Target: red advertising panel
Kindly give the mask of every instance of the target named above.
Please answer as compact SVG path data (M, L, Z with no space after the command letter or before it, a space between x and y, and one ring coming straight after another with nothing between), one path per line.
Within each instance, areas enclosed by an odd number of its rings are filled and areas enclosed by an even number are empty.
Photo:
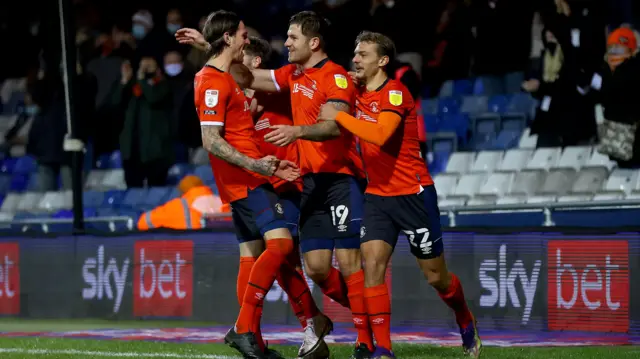
M20 312L20 281L19 258L19 247L18 243L0 243L0 315L18 315Z
M192 312L193 278L193 242L185 240L173 241L139 241L135 243L134 275L133 279L134 305L134 316L181 317L191 316Z
M628 242L624 240L617 241L577 240L549 240L548 245L548 326L550 330L566 330L608 332L629 332L629 257Z

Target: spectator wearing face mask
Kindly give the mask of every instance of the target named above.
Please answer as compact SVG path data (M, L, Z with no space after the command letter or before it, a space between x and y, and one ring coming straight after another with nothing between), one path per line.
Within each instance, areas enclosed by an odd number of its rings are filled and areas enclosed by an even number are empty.
M602 85L600 93L600 102L604 109L604 121L600 128L600 142L599 151L608 155L612 160L616 160L620 167L631 168L640 167L640 109L637 104L640 97L640 59L638 55L638 41L636 33L628 27L623 27L615 30L610 35L607 42L607 53L605 57L605 63L602 73Z
M171 91L173 97L172 120L171 124L172 134L177 134L176 139L180 144L184 145L188 148L201 146L201 136L199 128L199 121L193 103L193 84L195 72L189 65L184 62L183 57L179 51L169 51L164 57L164 69ZM183 133L185 129L184 124L195 121L195 127L189 127L192 135ZM188 139L192 137L197 137L196 142ZM186 161L187 157L180 159Z
M164 21L156 26L152 14L147 10L140 10L133 15L132 20L132 34L136 40L137 44L136 56L133 61L138 61L143 57L150 56L160 61L168 51L177 49L174 36L175 32L170 32L178 26L182 26L182 17L178 9L171 9L166 16L166 25ZM180 51L188 51L181 48Z
M123 128L120 137L120 146L125 174L125 180L128 187L143 187L146 181L146 186L165 186L168 168L173 164L174 150L171 131L171 92L169 84L164 74L152 57L143 57L136 73L129 62L124 62L121 69L120 83L111 95L115 105L120 106L125 112Z

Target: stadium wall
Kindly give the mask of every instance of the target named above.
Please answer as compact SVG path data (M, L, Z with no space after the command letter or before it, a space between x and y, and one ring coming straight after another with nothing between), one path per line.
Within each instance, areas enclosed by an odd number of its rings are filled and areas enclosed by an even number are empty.
M132 319L176 318L223 323L234 322L238 307L235 291L238 251L234 234L226 229L216 231L133 233L111 236L98 235L66 236L13 236L0 238L0 315L30 318L93 318ZM444 240L450 268L461 280L471 307L484 330L549 330L640 333L640 227L623 232L566 229L555 227L550 232L548 228L494 230L480 229L446 232ZM393 257L388 277L392 295L394 325L417 327L455 327L453 316L426 282L417 268L406 241L402 238ZM263 321L274 324L298 324L289 307L286 296L277 285L267 295ZM316 299L337 322L351 323L350 314L327 298L309 281Z

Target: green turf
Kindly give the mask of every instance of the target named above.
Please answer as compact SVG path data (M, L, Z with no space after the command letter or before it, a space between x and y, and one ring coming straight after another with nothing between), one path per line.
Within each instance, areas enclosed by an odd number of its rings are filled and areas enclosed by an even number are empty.
M216 323L210 322L180 321L165 321L149 320L127 321L120 321L101 319L46 319L44 320L30 319L0 318L0 332L52 332L105 329L126 329L159 328L181 328L208 327L216 325Z
M0 349L31 350L52 351L48 353L1 353L0 357L13 359L24 358L82 358L87 357L100 358L105 356L82 354L82 351L106 353L115 353L119 357L126 358L137 357L141 358L150 357L163 358L162 353L164 357L179 358L195 358L199 355L224 355L236 358L237 352L221 344L186 344L139 342L82 340L70 339L30 338L21 339L15 338L2 338L0 342ZM632 347L583 347L561 348L498 348L490 347L483 351L483 358L498 359L550 359L554 358L567 359L583 359L587 358L600 359L635 359L640 358L640 348ZM399 344L394 348L398 358L411 359L461 358L461 351L457 348L443 348L423 345ZM336 345L332 348L332 358L346 359L350 355L351 347L343 345ZM297 348L292 346L273 346L289 358L295 358ZM76 350L76 355L58 353L65 350ZM123 356L129 352L132 356Z

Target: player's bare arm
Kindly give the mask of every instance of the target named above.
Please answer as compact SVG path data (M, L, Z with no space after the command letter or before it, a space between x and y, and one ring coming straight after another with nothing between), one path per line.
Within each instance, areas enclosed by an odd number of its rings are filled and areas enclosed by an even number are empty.
M317 118L318 122L316 124L309 126L301 126L301 133L299 138L312 141L321 142L338 137L341 133L337 122L333 119L329 119ZM337 111L340 111L348 113L350 112L350 105L340 102L331 101L324 105L332 107Z
M202 126L202 138L204 148L217 157L230 163L248 170L266 176L272 176L278 167L278 160L272 156L268 156L258 160L254 159L243 154L232 146L221 136L222 126Z

